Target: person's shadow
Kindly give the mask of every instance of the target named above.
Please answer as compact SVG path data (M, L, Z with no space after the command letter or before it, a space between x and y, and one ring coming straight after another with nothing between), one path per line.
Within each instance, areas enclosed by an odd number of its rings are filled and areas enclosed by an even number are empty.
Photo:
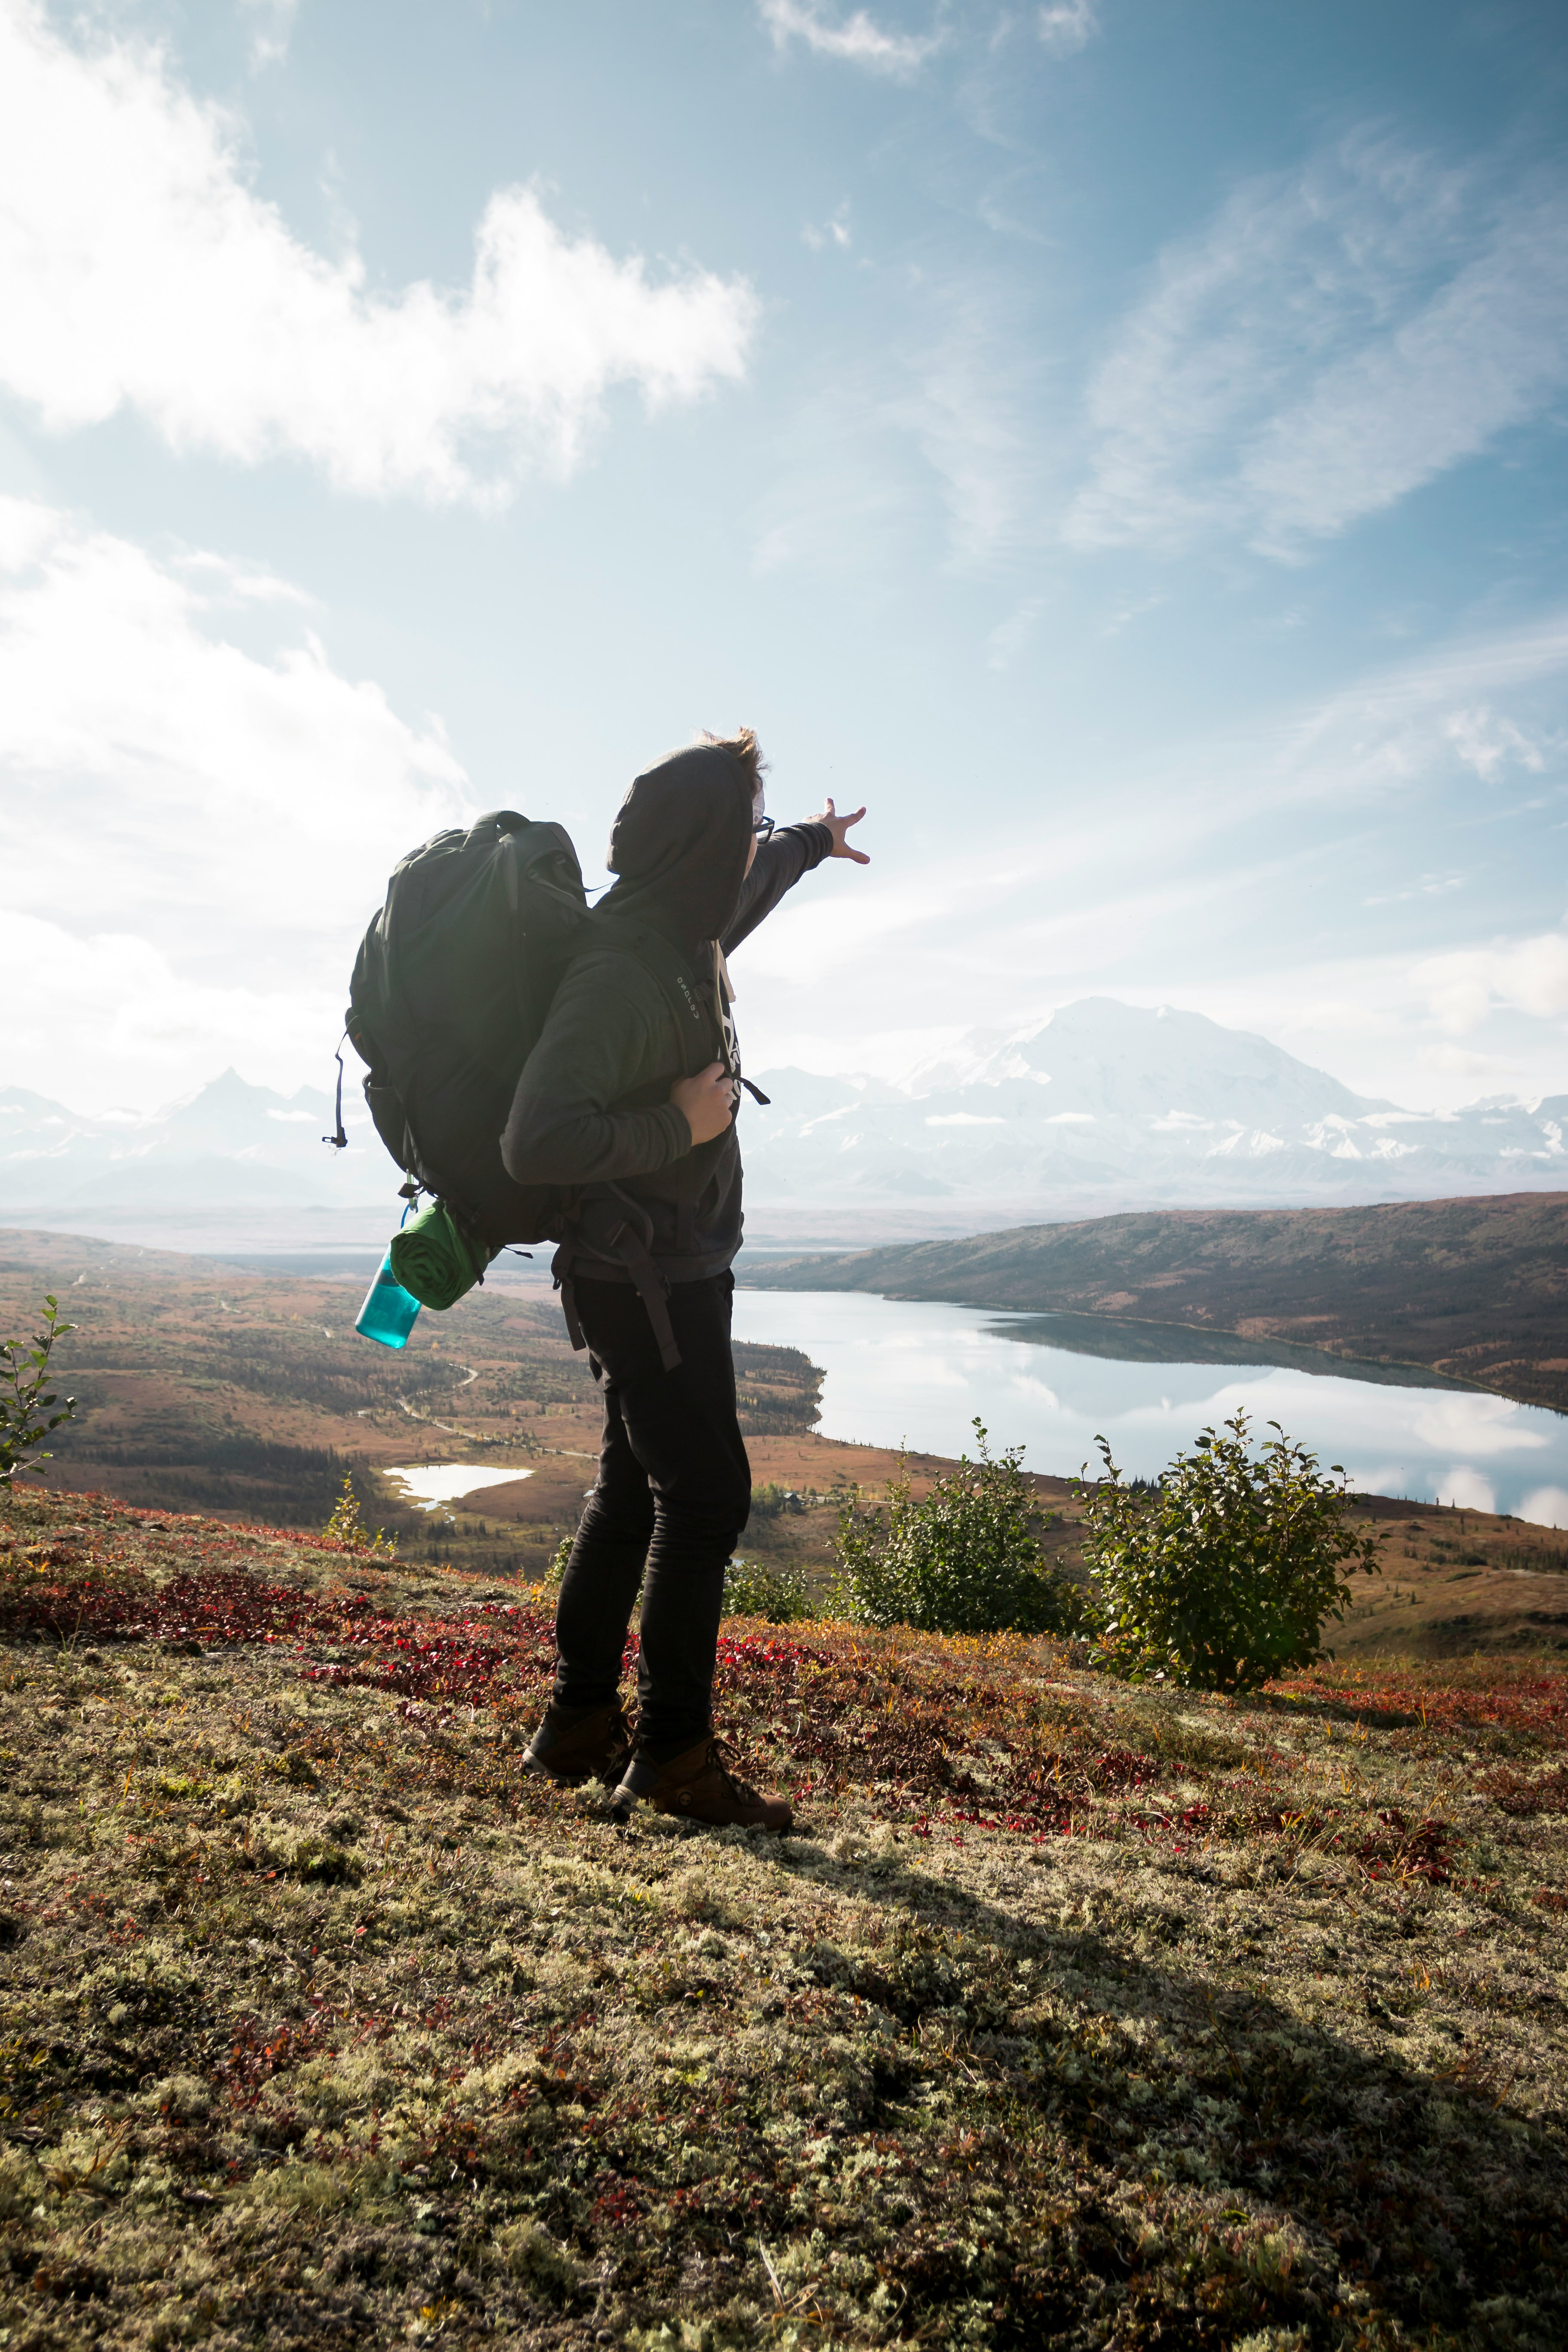
M943 2149L959 2143L1005 2195L985 2270L1023 2342L1079 2341L1087 2282L1122 2314L1102 2343L1142 2342L1137 2312L1164 2342L1220 2347L1264 2327L1286 2330L1278 2344L1440 2342L1554 2352L1568 2340L1568 2168L1563 2124L1510 2107L1479 2035L1454 2038L1450 2062L1426 2072L1401 2046L1422 2028L1364 1980L1344 1984L1376 2047L1309 2021L1268 1995L1266 1978L1298 1963L1244 1932L1246 1981L1209 1979L1176 1958L1198 1920L1192 1880L1141 1870L1118 1891L1073 1873L1071 1843L1021 1849L1014 1886L988 1900L881 1851L846 1860L803 1837L770 1847L782 1872L831 1883L879 1910L886 1931L847 1950L826 1940L796 1948L757 1990L759 2007L784 2011L815 1986L855 2004L856 2042L868 2053L855 2087L803 2086L817 2133L899 2131L939 2111ZM1121 1900L1121 1916L1090 1926L1049 1926L1005 1898L1061 1873L1064 1896ZM884 2258L911 2287L944 2300L914 2204L900 2225L897 2199ZM1405 2006L1424 1947L1415 1904L1387 1922L1401 1942ZM1331 1963L1338 1915L1325 1905L1317 1958ZM1170 1962L1132 1946L1168 1944Z

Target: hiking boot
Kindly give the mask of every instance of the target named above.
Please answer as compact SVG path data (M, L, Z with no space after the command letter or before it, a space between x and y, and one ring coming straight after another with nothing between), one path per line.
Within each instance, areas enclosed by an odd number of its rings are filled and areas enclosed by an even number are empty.
M567 1709L553 1699L521 1760L525 1771L544 1774L561 1783L577 1783L595 1777L613 1788L630 1760L632 1732L619 1697L592 1709Z
M641 1757L633 1757L612 1799L611 1811L622 1822L629 1818L634 1801L640 1796L661 1811L710 1826L740 1826L783 1832L793 1825L792 1808L782 1799L767 1797L734 1776L724 1767L719 1740L709 1731L693 1747L661 1765Z

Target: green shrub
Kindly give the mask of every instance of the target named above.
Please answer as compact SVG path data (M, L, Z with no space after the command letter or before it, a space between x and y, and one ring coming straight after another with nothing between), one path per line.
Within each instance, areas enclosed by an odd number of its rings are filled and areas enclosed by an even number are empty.
M373 1536L364 1521L353 1482L352 1474L345 1474L335 1507L323 1531L326 1538L347 1547L390 1559L397 1557L396 1538L388 1537L379 1528Z
M762 1562L735 1557L726 1566L722 1605L726 1615L752 1615L774 1622L787 1622L819 1615L805 1574L796 1567L772 1568Z
M17 1473L35 1471L53 1455L41 1448L40 1440L73 1419L77 1402L47 1391L49 1376L49 1360L54 1345L76 1327L59 1321L56 1297L47 1295L41 1318L44 1328L28 1342L0 1342L0 1487L9 1487Z
M1138 1492L1122 1480L1104 1437L1097 1439L1107 1474L1098 1486L1078 1489L1086 1514L1085 1560L1096 1581L1093 1662L1131 1681L1167 1681L1221 1692L1256 1688L1274 1675L1309 1666L1324 1654L1321 1638L1324 1620L1342 1618L1353 1573L1378 1573L1381 1537L1359 1537L1345 1522L1348 1496L1342 1468L1332 1465L1340 1483L1319 1474L1316 1457L1279 1433L1255 1458L1247 1451L1247 1416L1240 1412L1218 1433L1205 1429L1191 1453L1178 1455L1153 1488Z
M886 1488L886 1505L865 1505L854 1488L842 1506L833 1548L840 1569L833 1604L852 1620L879 1626L903 1622L920 1630L956 1633L1067 1629L1075 1611L1070 1589L1047 1564L1036 1531L1048 1521L1021 1469L1022 1446L990 1456L985 1428L975 1420L979 1461L963 1457L955 1468L940 1475L923 1500L913 1500L906 1456Z
M773 1622L787 1622L821 1614L804 1573L795 1567L772 1568L761 1562L737 1556L730 1560L725 1569L722 1608L725 1615L752 1615ZM541 1579L546 1592L559 1594L574 1540L574 1533L563 1534Z
M771 1517L784 1514L804 1513L821 1498L809 1487L800 1490L784 1487L778 1481L769 1481L759 1486L752 1486L751 1500L752 1517Z

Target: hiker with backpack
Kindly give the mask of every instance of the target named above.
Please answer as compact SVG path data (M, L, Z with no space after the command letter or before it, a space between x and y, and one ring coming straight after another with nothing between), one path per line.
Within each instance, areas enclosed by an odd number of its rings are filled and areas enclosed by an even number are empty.
M617 881L590 910L572 842L561 825L501 809L436 835L400 860L354 963L345 1034L368 1066L363 1093L378 1134L403 1171L409 1210L356 1326L367 1338L401 1348L421 1307L450 1307L506 1245L550 1238L569 1332L604 1387L605 1424L599 1471L571 1552L557 1608L558 1664L551 1704L524 1761L561 1781L618 1780L613 1807L623 1820L637 1798L705 1823L788 1828L790 1809L740 1782L725 1767L711 1721L711 1690L725 1569L750 1513L751 1471L738 1422L730 1336L733 1261L742 1242L742 1168L733 1121L742 1087L726 959L803 875L829 856L869 863L845 837L865 810L776 830L763 810L762 762L752 730L674 752L634 780L614 824L607 862ZM639 1583L643 1588L636 1730L619 1700L621 1659ZM344 1150L340 1049L335 1147Z
M869 863L845 837L865 811L839 817L830 798L814 821L777 830L763 810L762 761L752 732L677 751L635 779L616 819L606 863L618 878L593 916L605 942L574 960L519 1081L500 1148L515 1182L581 1187L584 1208L555 1260L574 1340L585 1343L605 1395L600 1466L566 1566L556 1614L559 1663L550 1707L528 1751L529 1766L563 1781L595 1776L631 1798L701 1822L787 1829L788 1804L758 1793L727 1769L712 1723L711 1691L725 1570L750 1513L751 1469L737 1417L730 1336L733 1261L742 1241L742 1168L734 1121L742 1087L726 961L804 875L829 856ZM650 930L680 959L675 1002L690 990L713 1047L696 1069L684 1028L637 950ZM642 1584L637 1725L627 1724L618 1692L625 1636Z

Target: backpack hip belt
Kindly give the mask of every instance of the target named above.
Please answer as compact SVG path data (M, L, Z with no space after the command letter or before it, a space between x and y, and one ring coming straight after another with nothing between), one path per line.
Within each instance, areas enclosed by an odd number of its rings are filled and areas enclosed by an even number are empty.
M644 1305L667 1372L678 1367L682 1360L668 1309L669 1284L651 1257L652 1223L639 1206L616 1185L606 1188L628 1213L606 1235L608 1245L617 1253L616 1262L625 1267ZM577 1311L574 1283L578 1271L608 1262L595 1252L584 1250L575 1234L569 1233L560 1244L552 1262L552 1275L561 1294L563 1315L574 1350L583 1351L587 1346Z

